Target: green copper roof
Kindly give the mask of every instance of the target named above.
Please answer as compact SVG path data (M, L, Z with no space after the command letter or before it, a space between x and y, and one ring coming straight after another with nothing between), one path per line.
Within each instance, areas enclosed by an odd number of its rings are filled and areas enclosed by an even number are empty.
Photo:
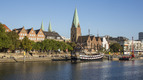
M44 32L43 20L41 24L41 28Z
M51 23L49 22L48 32L52 32Z
M76 8L74 13L73 22L76 28L78 27L79 21L77 10L77 8Z

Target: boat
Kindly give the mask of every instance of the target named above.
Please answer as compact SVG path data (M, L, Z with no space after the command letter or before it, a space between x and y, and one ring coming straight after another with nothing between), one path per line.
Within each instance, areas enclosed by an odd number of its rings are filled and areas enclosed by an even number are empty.
M122 56L124 57L120 57L119 60L124 61L128 61L132 58L128 56Z
M99 54L95 55L79 55L79 59L82 61L89 61L98 60L102 60L102 59L104 55L105 54Z

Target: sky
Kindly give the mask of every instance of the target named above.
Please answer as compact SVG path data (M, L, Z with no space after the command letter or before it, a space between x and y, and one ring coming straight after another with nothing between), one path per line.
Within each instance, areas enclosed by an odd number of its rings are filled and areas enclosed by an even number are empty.
M134 39L138 39L138 34L139 32L143 32L143 0L0 0L1 4L0 5L0 22L7 25L10 29L25 27L25 29L29 29L29 28L33 27L35 30L40 28L41 26L41 22L43 21L44 26L45 30L48 30L49 22L51 22L52 30L57 32L62 36L64 36L70 38L70 32L75 8L77 8L79 19L82 35L87 35L88 33L88 29L90 29L90 34L97 36L97 33L101 36L109 35L113 37L122 36L126 37L130 39L131 39L133 35Z

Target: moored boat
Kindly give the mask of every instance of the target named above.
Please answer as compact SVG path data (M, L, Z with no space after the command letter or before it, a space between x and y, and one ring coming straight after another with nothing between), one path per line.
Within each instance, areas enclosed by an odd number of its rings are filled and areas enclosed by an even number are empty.
M81 55L80 54L79 59L83 61L83 60L86 61L101 60L102 60L102 59L104 55L103 54L100 54L96 55Z
M131 57L127 56L122 56L124 57L120 57L119 60L127 61L131 59Z

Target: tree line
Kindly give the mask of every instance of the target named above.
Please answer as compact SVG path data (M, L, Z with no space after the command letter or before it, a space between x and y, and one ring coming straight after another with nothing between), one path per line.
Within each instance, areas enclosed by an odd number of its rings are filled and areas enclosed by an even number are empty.
M57 51L72 51L73 49L76 45L75 43L66 43L62 41L58 41L49 39L46 39L40 42L36 42L32 41L26 36L21 40L19 40L19 35L15 32L13 31L9 32L5 32L5 27L4 29L3 24L0 23L0 52L7 52L9 49L11 52L15 52L15 50L25 50L26 52L29 51L36 51L40 52Z

